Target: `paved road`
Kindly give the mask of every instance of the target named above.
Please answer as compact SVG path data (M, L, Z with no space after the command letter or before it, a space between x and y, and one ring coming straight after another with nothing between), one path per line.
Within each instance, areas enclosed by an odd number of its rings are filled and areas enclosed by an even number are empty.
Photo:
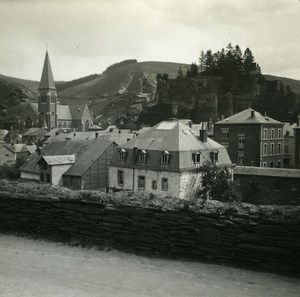
M210 297L240 297L245 296L300 297L300 281L270 274L260 273L216 265L159 259L152 259L122 253L114 251L109 252L65 246L61 244L27 239L13 236L0 235L0 296L7 297L54 297L100 297L104 296L113 297L133 297L164 296L181 297L185 296Z

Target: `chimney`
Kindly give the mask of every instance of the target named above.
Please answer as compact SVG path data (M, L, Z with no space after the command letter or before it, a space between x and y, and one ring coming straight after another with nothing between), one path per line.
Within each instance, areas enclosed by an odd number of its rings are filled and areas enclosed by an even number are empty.
M209 131L213 130L212 129L213 122L212 117L209 117L208 121L208 125L207 130Z
M135 165L135 161L137 156L138 148L137 147L133 147L133 165Z
M254 118L255 116L255 111L253 110L251 110L251 118Z
M205 142L207 142L207 131L204 127L204 123L202 121L202 129L200 129L199 134L200 138L199 136L200 141Z

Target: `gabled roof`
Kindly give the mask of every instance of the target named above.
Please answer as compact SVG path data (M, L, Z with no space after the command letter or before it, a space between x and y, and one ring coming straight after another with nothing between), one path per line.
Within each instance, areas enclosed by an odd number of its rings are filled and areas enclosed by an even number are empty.
M232 116L220 121L216 122L215 124L266 124L282 124L282 123L267 116L264 116L258 112L250 108L248 108ZM251 117L252 112L253 113L253 117Z
M214 149L218 149L223 147L222 145L208 138L206 143L199 140L197 136L199 132L198 132L176 120L172 120L170 121L165 121L161 122L148 130L140 134L139 135L123 145L121 147L128 148L132 148L137 147L140 149L154 150L161 151L167 150L170 151L190 151L199 150Z
M72 116L71 114L69 105L62 105L58 104L57 107L57 116L58 120L72 120Z
M7 144L0 144L8 150L12 152L13 153L28 152L28 149L26 145L24 144L13 144L15 145Z
M113 142L104 140L106 141L92 141L91 144L83 154L79 156L75 163L64 175L73 176L82 176L99 157L113 144Z
M33 103L29 102L28 104L32 109L34 112L34 113L38 115L38 103Z
M268 168L262 167L242 166L236 166L233 171L235 173L233 174L242 175L265 176L271 177L286 178L295 178L300 179L300 169L296 169L278 168Z
M37 153L33 153L35 154L30 155L26 162L22 165L20 166L18 170L26 172L39 174L39 167L37 163L40 158L40 157Z
M87 105L69 105L70 112L73 120L80 120L82 119L82 115L86 106Z
M75 141L71 140L67 141L62 145L62 142L55 142L51 143L42 149L41 155L44 157L51 156L51 157L56 156L71 155L75 155L75 164L64 174L66 175L79 176L83 175L88 168L105 152L107 148L113 144L113 141L100 139L99 138L91 140Z
M52 71L49 58L48 52L47 50L46 54L43 68L39 89L56 89L55 86Z
M48 131L47 129L43 128L31 128L27 130L23 135L24 136L44 136Z

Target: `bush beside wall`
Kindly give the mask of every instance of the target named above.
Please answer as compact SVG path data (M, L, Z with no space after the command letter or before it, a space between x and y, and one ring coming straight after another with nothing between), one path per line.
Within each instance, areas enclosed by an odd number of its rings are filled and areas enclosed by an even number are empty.
M66 199L53 195L14 193L1 191L0 196L0 231L23 233L53 239L78 242L82 244L89 243L101 246L108 246L128 251L135 251L198 259L206 259L217 262L241 265L248 268L257 268L265 270L287 273L299 276L300 266L300 207L261 207L246 205L238 206L216 202L206 202L205 207L199 205L195 208L183 206L175 208L164 208L160 206L142 207L138 205L112 204L111 203L84 201L72 198ZM130 201L130 195L126 202Z

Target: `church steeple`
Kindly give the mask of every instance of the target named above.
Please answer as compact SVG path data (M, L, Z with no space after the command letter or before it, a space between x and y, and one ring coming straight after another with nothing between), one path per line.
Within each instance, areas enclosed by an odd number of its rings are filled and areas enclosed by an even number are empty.
M39 87L39 89L56 89L55 86L52 71L49 56L47 50L44 62L44 64L41 79Z
M58 122L57 117L57 95L53 77L48 51L46 53L41 79L38 91L39 91L38 103L39 119L39 127L46 127L50 130L57 127Z

